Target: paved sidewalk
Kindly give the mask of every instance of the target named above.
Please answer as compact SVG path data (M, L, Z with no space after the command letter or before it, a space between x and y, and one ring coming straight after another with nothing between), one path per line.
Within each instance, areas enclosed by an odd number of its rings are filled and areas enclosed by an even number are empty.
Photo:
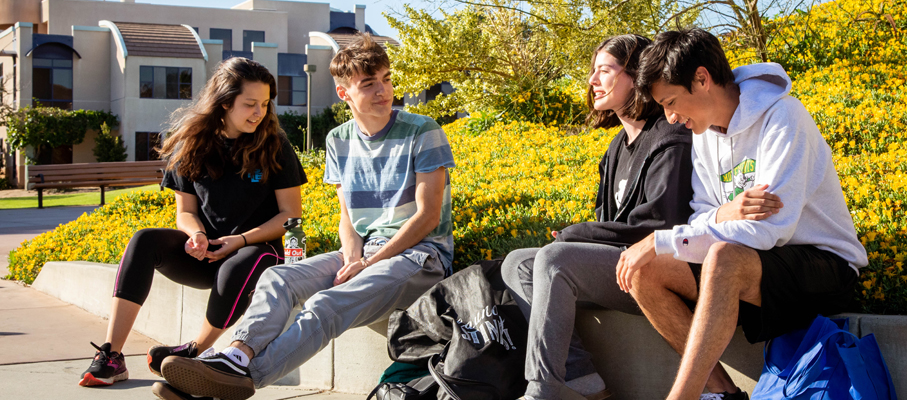
M76 400L131 399L156 399L149 389L153 382L162 380L148 370L144 355L148 348L158 343L137 332L131 334L124 349L131 379L106 388L84 388L77 385L80 375L89 365L94 354L90 341L100 344L106 335L107 320L96 316L65 302L12 281L0 280L0 399L72 399ZM79 217L83 213L93 210L94 206L82 207L59 207L40 209L0 210L0 276L7 275L7 255L24 241ZM344 400L361 399L366 396L310 391L273 385L258 391L253 399L271 400L297 398L319 400ZM85 288L85 290L109 290L105 288Z
M84 213L89 213L98 206L77 206L75 207L50 207L42 209L33 208L27 209L6 209L0 210L0 277L6 276L7 257L8 253L18 247L23 241L31 239L40 234L53 229L62 224L76 219Z

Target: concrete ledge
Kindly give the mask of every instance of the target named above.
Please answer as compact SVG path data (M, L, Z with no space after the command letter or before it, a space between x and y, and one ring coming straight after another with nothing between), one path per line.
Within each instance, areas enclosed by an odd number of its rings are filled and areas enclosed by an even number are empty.
M679 357L658 334L645 318L608 310L585 310L578 311L576 325L587 349L593 353L596 367L610 387L615 391L617 400L663 398L670 388L679 363ZM374 387L379 376L391 362L387 354L386 331L387 321L347 331L308 362L282 379L276 384L311 389L329 389L340 392L366 394ZM138 318L134 329L160 342L174 344L194 339L203 321L208 292L181 286L156 273L151 293ZM33 285L35 289L47 293L102 317L108 317L117 265L80 262L51 262L46 264ZM850 317L851 331L859 336L875 334L899 393L907 394L907 316L885 316L858 314L846 314L839 317ZM761 373L763 345L749 345L739 329L721 360L739 386L748 391L752 390ZM216 348L227 346L232 329L217 342Z

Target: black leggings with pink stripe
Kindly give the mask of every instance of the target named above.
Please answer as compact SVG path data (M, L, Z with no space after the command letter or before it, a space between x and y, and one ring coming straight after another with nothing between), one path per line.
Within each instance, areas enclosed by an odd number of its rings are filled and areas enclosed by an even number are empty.
M183 248L188 236L180 230L150 228L138 231L131 239L121 260L115 283L114 296L142 305L149 294L155 269L176 283L199 289L211 289L206 314L207 321L215 328L225 329L233 325L246 310L259 277L268 268L281 262L283 251L279 239L266 243L251 244L218 261L210 263L205 259L200 261L188 255Z

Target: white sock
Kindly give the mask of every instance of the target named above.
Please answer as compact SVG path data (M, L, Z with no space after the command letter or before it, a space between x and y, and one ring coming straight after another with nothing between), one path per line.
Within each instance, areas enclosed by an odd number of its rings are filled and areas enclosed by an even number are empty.
M592 373L566 382L566 386L585 396L600 392L606 389L606 385L601 377L598 373Z
M243 352L239 349L234 347L228 347L220 352L230 359L243 367L247 367L250 361L248 356Z

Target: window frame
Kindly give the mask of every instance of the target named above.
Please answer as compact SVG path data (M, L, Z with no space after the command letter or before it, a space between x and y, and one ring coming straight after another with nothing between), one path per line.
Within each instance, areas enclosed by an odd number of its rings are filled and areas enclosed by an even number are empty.
M232 51L233 49L232 29L218 28L209 28L209 39L219 40L223 40L223 51ZM223 36L225 35L229 36L229 39L222 37L214 37L217 36Z
M32 68L33 106L52 107L68 110L73 110L74 87L73 60L71 50L65 48L61 45L50 43L35 50L32 56ZM48 78L47 84L50 91L50 97L46 98L37 96L34 90L39 70L46 71ZM64 86L56 81L59 79L65 79L65 77L57 77L57 73L68 75L69 93L68 98L62 93L58 99L57 86ZM68 57L62 55L68 52Z
M191 100L193 95L192 90L192 82L193 68L189 67L178 67L151 65L140 65L139 74L139 98L146 99L179 100ZM164 82L156 84L158 75L163 76ZM170 77L171 72L175 74L175 81L171 82ZM151 92L150 96L146 94L146 83ZM188 72L188 81L184 81L185 73ZM164 91L158 96L158 90ZM146 75L151 78L146 80Z
M252 42L265 42L265 31L253 30L243 30L243 50L241 51L248 52L252 52ZM261 33L261 40L250 39L247 41L248 36L253 33L258 34L256 33Z
M303 107L307 106L306 97L305 95L307 90L307 77L305 73L301 75L278 75L278 94L277 98L279 106L299 106ZM301 104L293 104L294 94L301 91L303 99ZM293 84L294 78L302 78L306 83L302 83L303 88L296 88ZM280 82L287 80L289 81L289 85L285 85ZM289 104L285 102L284 96L288 96Z
M135 154L135 161L145 161L160 160L160 154L153 149L161 145L161 136L160 132L135 131L134 134ZM144 143L144 149L139 149L139 139L142 134L144 137L142 143Z

